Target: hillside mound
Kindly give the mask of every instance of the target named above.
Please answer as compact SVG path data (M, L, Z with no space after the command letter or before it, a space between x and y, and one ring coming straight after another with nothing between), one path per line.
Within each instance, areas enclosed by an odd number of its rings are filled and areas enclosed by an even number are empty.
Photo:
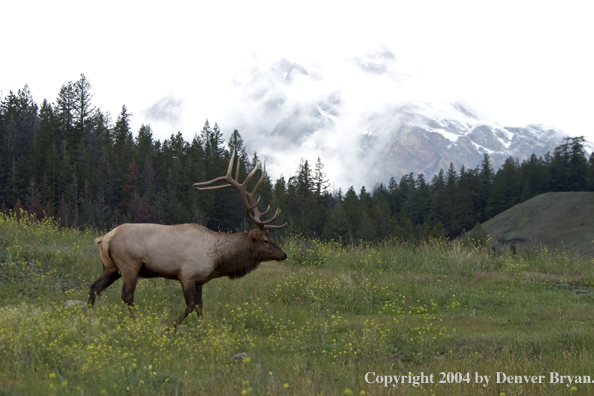
M493 243L500 246L513 243L517 248L524 248L538 244L543 244L551 250L556 249L564 249L581 254L594 255L594 192L552 192L537 196L523 203L517 205L503 212L481 225L487 234L491 236Z

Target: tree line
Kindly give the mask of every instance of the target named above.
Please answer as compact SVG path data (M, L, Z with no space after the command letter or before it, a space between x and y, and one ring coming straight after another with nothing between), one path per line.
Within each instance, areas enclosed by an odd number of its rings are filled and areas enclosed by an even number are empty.
M92 227L104 229L126 222L153 222L165 224L193 222L221 232L250 229L239 196L228 189L199 194L192 186L194 182L208 180L225 174L232 151L236 152L239 160L241 181L253 167L261 167L257 153L249 155L239 132L235 129L226 143L217 123L211 126L208 120L191 141L186 141L179 132L162 141L154 139L150 125L143 124L134 136L130 126L130 113L124 104L115 119L92 104L91 83L82 73L80 80L62 85L54 104L45 100L38 106L27 86L0 99L0 211L25 209L39 217L54 217L66 227ZM320 158L313 165L303 159L293 176L274 180L266 176L259 190L262 207L282 208L278 223L288 222L288 227L277 232L346 241L374 241L394 237L404 240L420 240L430 237L454 237L516 204L542 193L552 191L594 191L594 157L585 155L584 137L566 137L554 151L542 157L533 156L521 162L511 157L495 173L487 153L478 167L456 170L453 164L428 181L423 174L407 174L397 182L393 177L387 184L376 185L370 192L364 187L358 192L353 189L331 191Z

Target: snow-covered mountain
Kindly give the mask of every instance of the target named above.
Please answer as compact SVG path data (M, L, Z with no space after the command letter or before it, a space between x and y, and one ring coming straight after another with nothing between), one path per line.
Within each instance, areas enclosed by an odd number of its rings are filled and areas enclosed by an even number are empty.
M491 157L493 168L498 169L509 156L523 160L534 154L540 156L553 151L565 135L560 130L536 124L519 127L506 127L493 122L482 121L468 108L460 104L450 103L437 105L422 102L418 102L369 117L366 129L362 132L361 147L367 153L371 153L372 160L368 162L368 166L376 181L384 181L387 174L399 176L412 172L430 177L453 163L458 171L462 166L473 168L480 164L486 153Z
M365 185L369 187L394 177L398 181L403 175L413 172L430 178L441 169L446 170L452 162L458 171L462 166L473 168L479 165L485 153L489 154L497 170L509 156L524 160L534 153L539 157L554 150L565 135L558 129L536 124L521 126L505 126L494 122L481 120L469 106L460 103L403 97L397 93L405 89L409 76L398 69L394 54L384 48L357 58L347 59L338 71L322 68L314 64L306 66L284 59L265 67L250 67L235 77L235 86L240 89L244 105L232 117L250 150L255 150L267 163L267 169L292 176L301 157L313 162L319 156L325 165L329 178L341 187ZM349 83L356 79L358 85Z

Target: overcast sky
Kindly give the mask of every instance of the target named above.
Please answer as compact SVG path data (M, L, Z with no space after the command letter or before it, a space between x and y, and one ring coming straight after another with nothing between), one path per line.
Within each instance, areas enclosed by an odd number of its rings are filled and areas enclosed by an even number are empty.
M594 141L594 129L590 120L594 104L594 26L589 2L507 2L401 1L368 1L348 5L344 2L178 1L161 2L105 1L98 2L64 1L4 2L0 16L3 40L0 68L0 88L3 96L28 84L37 103L46 98L53 102L62 84L77 80L83 72L93 85L94 104L116 116L124 103L133 114L132 123L135 134L141 123L150 123L157 138L163 139L180 130L189 141L208 118L211 123L218 122L226 136L235 128L233 115L245 104L240 88L253 70L262 70L282 58L302 64L322 75L326 90L343 90L362 100L356 104L373 106L382 101L414 99L461 101L473 108L480 117L505 125L520 126L531 123L540 123L559 128L571 136L584 135ZM395 69L391 82L352 79L348 60L378 49L387 49L395 55ZM311 86L311 90L288 92L294 95L313 95L322 88Z

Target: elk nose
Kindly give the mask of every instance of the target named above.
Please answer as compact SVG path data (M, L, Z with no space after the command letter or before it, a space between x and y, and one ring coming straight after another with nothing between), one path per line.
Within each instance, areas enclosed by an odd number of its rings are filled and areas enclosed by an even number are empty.
M285 252L283 259L283 260L287 259L287 255Z

